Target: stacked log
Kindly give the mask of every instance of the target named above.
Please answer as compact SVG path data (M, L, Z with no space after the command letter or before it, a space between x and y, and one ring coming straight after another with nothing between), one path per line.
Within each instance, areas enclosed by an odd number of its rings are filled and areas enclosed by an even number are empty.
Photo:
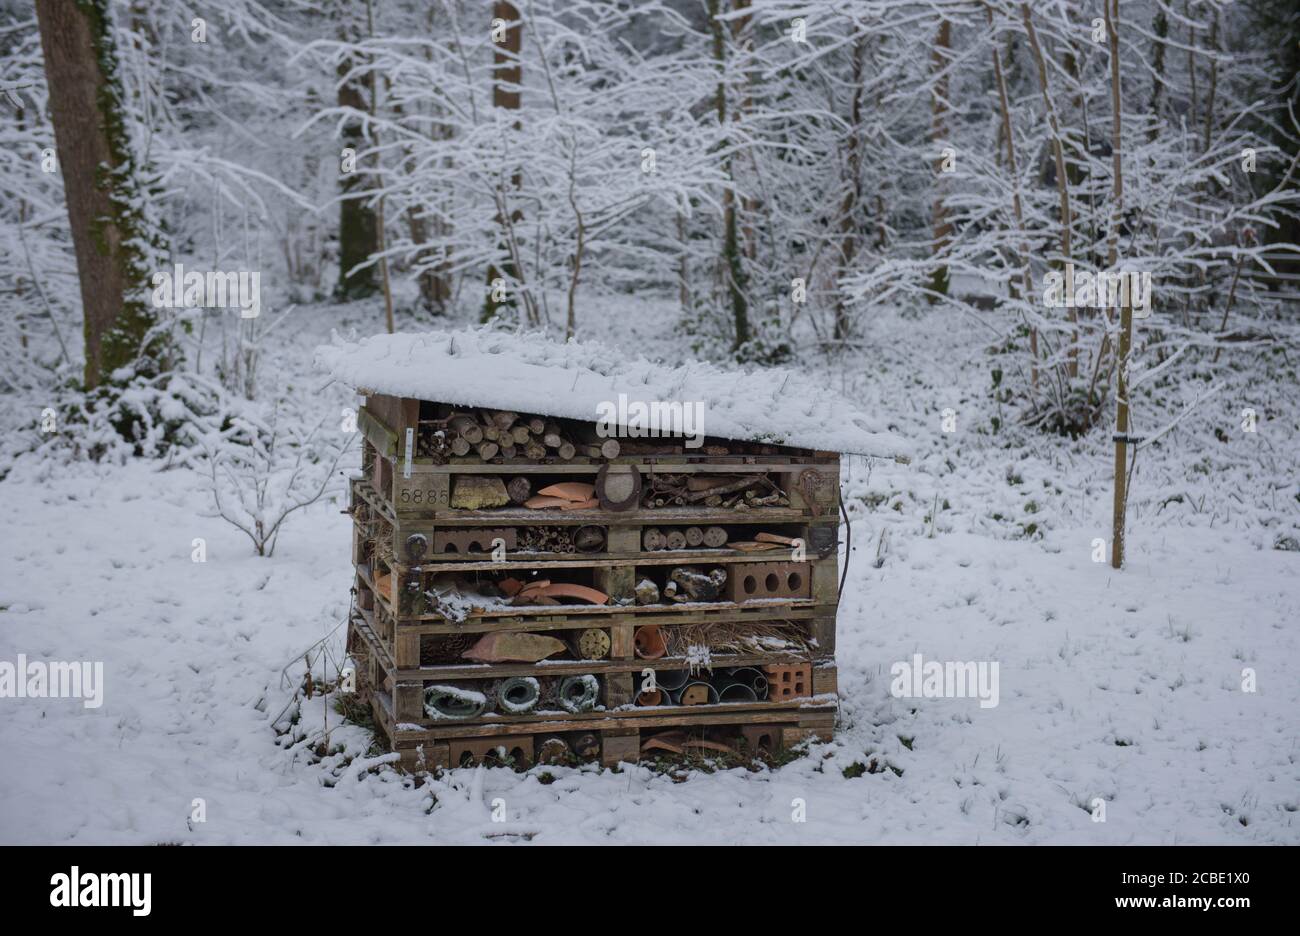
M594 424L498 410L472 410L448 408L444 417L421 420L416 454L442 463L451 458L476 457L484 461L521 458L537 461L547 459L570 461L578 457L611 460L623 455L672 455L693 454L708 457L723 457L731 455L771 455L780 453L777 447L764 444L727 441L725 445L713 440L696 449L687 449L681 441L670 439L618 439L601 435Z
M558 422L535 416L525 416L509 411L479 410L454 410L441 419L421 419L417 455L443 461L451 458L476 457L484 461L504 460L524 457L533 462L551 458L569 462L580 454L610 459L618 456L618 440L599 440L593 445L578 445Z
M664 530L656 527L646 527L642 534L642 543L644 551L658 551L668 549L683 549L718 548L725 546L728 540L728 534L724 527L716 526L701 527L696 526L688 526L684 528Z

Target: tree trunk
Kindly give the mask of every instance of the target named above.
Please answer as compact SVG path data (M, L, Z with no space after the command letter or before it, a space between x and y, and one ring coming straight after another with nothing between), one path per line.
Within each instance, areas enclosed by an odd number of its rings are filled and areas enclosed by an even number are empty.
M387 332L392 335L395 331L394 312L389 265L386 253L387 246L386 242L384 180L382 158L377 152L375 155L376 185L381 191L377 204L375 219L376 225L376 250L380 253L379 270L385 309L385 320ZM369 71L369 102L372 121L376 119L380 100L380 85L374 68ZM375 35L372 0L366 0L367 22L368 36L373 39ZM375 145L379 146L378 134L375 130Z
M1058 192L1061 230L1061 268L1072 262L1072 229L1073 217L1069 195L1069 181L1064 154L1064 148L1060 126L1051 96L1046 61L1033 24L1032 14L1028 3L1021 3L1022 17L1037 67L1040 89L1051 130ZM1078 376L1078 333L1077 328L1072 331L1070 347L1068 353L1068 373L1071 379ZM1072 322L1077 322L1076 309L1069 308L1069 317Z
M689 315L692 306L690 284L689 241L686 216L679 210L676 215L677 232L679 249L678 264L678 281L679 303L683 316Z
M850 274L858 247L856 214L861 200L861 151L863 76L867 37L864 33L858 37L853 47L851 79L853 89L851 99L846 159L846 188L840 208L840 261L837 276L837 284ZM834 322L834 340L841 341L847 339L849 332L848 308L842 293L837 288Z
M1023 297L1027 303L1033 303L1033 287L1030 250L1024 222L1014 138L1006 81L1001 62L1001 53L995 32L991 43L996 87L998 92L1001 125L1012 188L1012 204L1014 217L1020 237ZM1029 330L1031 358L1031 385L1036 392L1039 382L1039 363L1038 332L1035 326L1027 322ZM992 8L986 8L989 24L993 25Z
M356 299L370 296L378 292L377 269L372 265L350 274L352 268L364 262L379 249L379 229L375 212L365 204L362 193L368 187L355 171L342 174L340 187L344 197L340 203L339 250L340 277L336 291L341 299ZM338 65L337 74L339 80L337 102L339 107L347 107L361 113L370 111L363 84L357 78L345 79L355 63L346 56ZM368 142L360 118L343 123L342 132L343 145L359 153ZM360 30L353 22L343 3L339 5L339 38L350 43L360 38Z
M415 262L422 267L417 276L422 307L427 311L437 316L446 315L451 293L450 278L445 271L445 262L440 259L432 248L423 248L416 255ZM411 240L415 245L426 245L430 238L432 229L441 229L436 221L431 226L421 207L408 211L406 216Z
M446 221L448 206L445 196L436 206L419 205L407 211L406 216L411 241L420 248L415 255L414 262L420 269L417 277L422 307L435 317L448 314L451 297L451 276L446 257L446 246L451 227ZM453 135L452 126L446 122L446 110L441 104L434 102L429 105L429 113L432 118L430 134L432 139L449 140ZM440 28L432 4L427 14L427 33L434 36ZM424 52L425 61L432 67L434 61L434 50L426 45ZM441 163L450 176L453 161L447 156ZM439 248L425 247L432 238L437 238Z
M941 155L936 162L936 192L933 207L932 223L933 229L933 253L938 256L946 249L951 240L952 226L948 220L945 199L946 187L943 181L942 165L943 160ZM948 95L949 79L945 73L936 78L932 98L932 117L931 138L934 146L943 146L947 136ZM951 21L942 18L939 26L932 56L932 69L938 75L948 68L951 45ZM932 274L931 287L936 293L947 294L949 285L949 272L946 265L937 265Z
M521 104L520 86L522 81L522 26L520 14L514 4L505 0L495 0L491 17L511 24L505 29L504 41L495 43L494 53L493 106L508 111L519 112ZM518 272L512 259L507 259L502 270L491 262L486 273L487 294L481 320L487 322L496 317L503 308L515 309L516 304L511 296L499 301L494 296L494 281L501 277L519 282ZM497 220L501 229L498 251L505 250L504 242L512 236L512 228L522 217L522 213L512 209L508 219L499 211ZM518 191L522 184L521 174L517 169L511 176L510 191ZM508 204L508 198L498 198L498 204ZM520 125L517 116L513 124L517 130Z
M1168 33L1168 19L1163 9L1157 10L1152 29L1154 36L1152 58L1152 91L1150 107L1152 115L1152 123L1148 133L1148 142L1152 142L1158 137L1158 129L1162 108L1162 96L1164 92L1165 72L1165 61Z
M732 309L733 329L732 351L738 350L749 341L751 336L746 295L747 283L739 241L735 193L729 185L723 192L723 211L724 239L722 255L724 277ZM716 95L716 107L719 124L725 133L728 118L725 68L726 56L724 23L719 19L719 0L707 0L713 39L713 50L719 73ZM723 169L729 183L733 180L732 159L728 154L723 161ZM729 147L730 141L724 138L722 144L724 148Z
M84 384L87 391L107 382L118 368L131 367L135 373L153 376L170 366L173 350L169 338L157 328L159 317L150 300L149 279L166 253L161 235L145 216L147 198L127 128L108 0L37 0L36 4L52 118L80 284L84 318L85 352Z

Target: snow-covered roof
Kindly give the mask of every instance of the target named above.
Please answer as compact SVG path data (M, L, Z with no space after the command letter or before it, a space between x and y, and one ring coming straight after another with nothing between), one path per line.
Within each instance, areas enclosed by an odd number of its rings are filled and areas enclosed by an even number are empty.
M628 355L595 342L558 342L540 333L507 333L483 327L460 330L378 335L352 342L333 334L333 343L316 348L316 367L359 391L454 404L596 421L602 406L617 405L622 393L628 402L703 402L702 430L709 436L891 458L909 455L911 446L840 394L804 374L784 368L729 370L701 362L672 367Z

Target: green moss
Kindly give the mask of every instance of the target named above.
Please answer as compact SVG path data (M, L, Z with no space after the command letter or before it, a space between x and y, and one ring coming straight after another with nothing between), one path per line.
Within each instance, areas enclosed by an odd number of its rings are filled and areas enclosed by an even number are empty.
M143 181L152 177L150 169L138 163L124 116L127 110L119 70L107 0L76 0L78 8L87 19L93 46L103 80L99 90L97 104L110 155L110 166L101 166L94 183L107 194L112 208L109 216L97 222L91 233L98 250L107 256L110 251L107 234L110 224L118 234L117 261L125 285L122 307L111 328L100 338L100 362L87 359L85 381L88 388L107 382L119 386L135 376L153 377L173 367L177 351L150 300L149 279L169 253L161 225L151 216L150 186ZM126 380L113 375L125 368Z

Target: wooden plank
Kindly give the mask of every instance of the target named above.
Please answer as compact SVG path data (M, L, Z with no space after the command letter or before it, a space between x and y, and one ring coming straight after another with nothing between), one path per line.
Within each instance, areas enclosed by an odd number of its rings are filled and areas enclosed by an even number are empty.
M595 715L571 716L548 721L470 724L439 724L435 727L402 727L395 732L399 741L502 735L517 735L525 731L534 734L608 730L626 727L621 718ZM642 731L655 728L694 727L752 724L778 724L798 730L799 716L796 710L773 709L757 712L727 712L715 711L667 716L661 715L636 719L635 727ZM707 708L692 705L691 710Z
M398 436L395 430L383 422L364 406L357 414L357 426L381 457L395 457L398 451Z
M814 600L801 598L763 599L740 602L684 602L649 605L620 605L506 606L479 610L469 614L461 623L449 624L437 613L409 613L403 608L395 609L388 595L375 587L371 573L364 567L357 567L357 574L374 592L376 601L405 626L428 624L451 629L446 631L426 630L422 633L501 629L487 626L493 624L515 627L531 627L536 623L550 622L569 623L576 627L589 627L620 620L645 618L647 622L669 623L671 618L683 618L673 623L689 623L709 619L765 619L796 616L803 612L810 612L818 607Z
M776 550L766 553L754 553L725 549L715 550L699 550L659 551L624 554L592 553L535 553L511 552L508 559L502 563L489 560L466 560L464 556L431 554L420 565L423 569L441 572L460 571L493 571L573 568L603 568L649 566L671 566L691 564L716 564L723 565L741 562L754 562L764 556L784 557L789 553ZM838 572L837 557L815 558L811 553L809 561L834 564ZM398 568L406 567L406 563L398 561L393 564Z
M363 501L388 522L393 525L397 526L397 518L386 498L382 497L367 479L354 479L351 483L351 488L354 495Z
M433 721L425 717L397 719L423 730L440 730L444 727L466 728L471 734L477 728L491 725L508 726L514 731L537 731L536 724L564 723L567 728L554 730L589 730L592 718L610 723L604 727L633 723L638 725L681 724L683 719L712 723L721 717L750 723L787 715L794 721L803 713L820 709L834 714L834 703L828 697L823 700L798 699L784 702L716 703L706 705L659 707L633 707L600 710L578 714L569 714L557 711L548 713L516 716L489 713L474 719Z
M837 514L839 501L839 466L838 460L833 464L793 468L780 476L779 483L790 499L791 508L808 511L818 517L832 517ZM811 500L804 484L804 472L809 472L814 482Z
M539 606L531 613L515 606L471 615L462 622L453 624L435 614L403 616L396 613L387 595L375 588L372 573L364 567L356 567L356 574L372 592L377 606L399 621L399 628L422 634L476 632L516 629L532 630L582 628L630 621L664 624L698 623L711 620L742 622L748 620L807 619L828 611L809 599L777 599L743 602L687 602L645 606L567 605L560 614L554 606Z
M630 623L619 623L611 626L611 649L610 656L612 661L629 660L635 657L634 636L634 625Z
M366 615L354 617L352 626L378 659L400 681L451 681L465 679L491 679L533 675L552 676L581 675L585 673L627 673L638 674L647 667L659 670L685 669L690 665L685 657L665 657L654 660L636 659L632 656L602 660L553 661L542 664L514 663L499 664L471 663L418 667L398 667L370 624ZM714 657L715 667L760 666L770 664L785 665L809 662L807 655L796 653L766 652L757 654L719 654ZM617 625L630 631L632 625Z
M607 462L613 465L635 465L649 472L680 474L705 473L720 473L724 474L801 471L807 468L826 471L838 468L838 457L816 458L805 456L622 456ZM540 461L518 458L508 460L496 459L486 463L475 456L453 457L439 465L427 457L414 460L413 471L423 474L522 474L535 475L558 474L596 474L607 460L580 457L565 462L552 455Z
M351 625L369 646L372 656L389 670L395 672L399 671L388 649L378 635L371 623L373 615L363 612L352 619Z
M397 421L392 424L399 436L399 440L404 439L405 431L408 427L418 431L420 400L411 398L402 398L399 402L399 409L400 415Z
M634 678L632 672L611 672L606 674L602 681L604 685L604 696L603 703L608 710L631 704L634 698L633 688Z
M624 613L623 609L598 617L544 615L503 618L468 618L462 623L454 624L428 617L397 621L397 630L423 634L487 633L499 631L525 630L531 632L583 629L590 627L607 627L630 620L635 624L650 623L662 625L677 625L715 622L738 623L765 621L812 621L818 617L833 614L834 610L811 605L804 607L779 606L765 609L743 609L729 608L711 611L695 609L678 614L671 606L652 615L634 616ZM388 613L387 606L379 607L381 613Z
M629 556L641 553L641 528L637 526L614 526L607 530L606 539L607 537L605 556Z
M370 694L370 701L373 714L377 723L391 741L396 741L396 724L393 718L391 697L385 692L376 688Z
M812 674L812 688L814 695L838 695L837 667L833 665L818 665L813 667Z
M394 703L394 717L399 722L423 722L427 717L424 710L424 688L422 684L416 683L397 683L394 687L393 695Z
M833 552L824 558L813 561L811 570L812 586L811 595L813 599L819 603L829 605L837 605L839 598L839 575L838 554Z
M515 676L560 676L624 672L638 674L645 668L664 670L688 668L688 659L663 657L655 660L624 659L617 660L554 661L543 664L512 663L500 664L458 664L399 669L393 670L397 679L407 681L453 681L471 679L491 679ZM759 655L718 655L714 657L715 667L728 667L774 665L791 665L808 662L808 656L773 652Z
M800 718L799 727L805 738L811 737L824 741L832 741L834 729L834 713L805 713Z
M451 764L449 753L449 744L445 742L422 741L411 746L399 746L395 751L399 756L398 768L409 772L422 772L449 768Z
M563 526L598 525L610 527L671 524L720 525L790 524L807 522L811 516L809 511L788 507L766 507L739 509L696 507L643 508L621 512L596 509L576 510L536 510L520 507L505 507L477 510L426 508L421 510L400 510L403 521L408 527L419 526L476 527L502 525L521 525L526 526L559 525Z
M421 585L423 576L416 568L403 572L393 572L393 580L397 589L397 617L404 619L415 619L425 614L428 605L425 592ZM380 599L385 596L380 592Z
M516 615L498 618L483 616L470 617L459 623L449 623L431 615L398 620L397 629L424 634L483 633L506 630L522 630L535 631L583 629L589 627L607 627L617 623L631 621L635 624L649 623L671 625L717 622L739 623L776 620L807 621L834 613L834 608L822 608L807 600L801 600L799 607L789 604L758 608L737 607L725 602L721 608L708 609L696 604L670 606L645 606L641 609L619 608L606 610L604 606L594 606L597 610L587 614L557 614ZM383 603L379 611L392 615L389 607ZM634 613L652 607L653 613Z
M601 752L600 761L603 767L614 767L621 763L636 764L640 758L640 745L639 732L628 734L614 734L604 730L601 734Z
M428 513L432 510L446 509L450 496L450 478L444 475L413 475L406 479L400 469L395 475L393 482L394 489L392 506L393 512L398 522L409 515L419 516ZM433 538L429 535L430 545Z
M365 408L383 423L396 431L401 419L401 410L400 397L383 394L370 394L366 396Z
M421 635L404 632L400 632L395 635L393 656L394 664L399 671L419 668L421 664L420 655Z
M811 636L818 642L813 653L814 658L819 659L833 657L836 645L836 620L833 607L830 614L819 615L813 619Z

